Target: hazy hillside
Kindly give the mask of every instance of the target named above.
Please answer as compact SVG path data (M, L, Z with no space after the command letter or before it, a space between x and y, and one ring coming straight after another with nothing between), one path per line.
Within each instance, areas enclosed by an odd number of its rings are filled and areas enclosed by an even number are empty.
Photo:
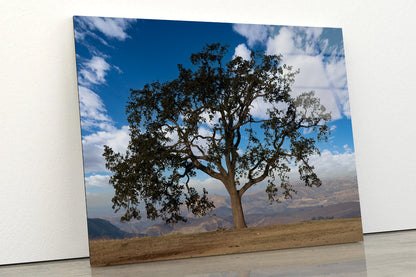
M250 214L246 215L246 220L248 225L253 227L256 226L264 226L282 224L301 222L315 220L327 219L342 218L347 218L360 217L360 207L358 202L348 202L327 206L320 206L304 208L288 208L281 212L277 212L256 214Z
M294 223L303 222L326 219L349 218L355 218L360 217L360 206L358 202L347 202L326 206L320 206L296 208L285 208L280 211L271 211L259 213L246 213L245 216L248 227L268 226L272 225ZM123 223L114 223L123 230L140 230L140 236L157 236L178 233L186 234L189 233L196 233L219 230L225 230L232 229L233 223L231 209L224 207L219 207L209 216L197 218L193 217L188 217L188 222L180 222L174 225L168 225L161 222L155 223L149 227L145 228L140 226L141 222ZM136 226L134 229L132 226Z
M121 230L117 227L112 224L108 221L103 219L97 218L87 218L89 238L92 239L120 239L132 237L136 237L136 234L127 233L127 232Z
M242 200L245 211L247 213L265 212L265 210L281 211L286 208L298 208L318 206L324 205L325 206L348 202L359 202L357 179L352 176L323 181L322 187L306 187L300 182L293 183L293 188L298 192L292 195L293 199L285 199L282 197L279 198L280 203L273 203L271 206L267 195L264 190L252 193L247 193L243 196Z
M300 182L294 183L293 185L297 192L292 199L279 199L280 202L271 204L266 193L262 191L249 192L244 195L242 200L244 212L247 224L252 227L301 222L314 220L336 218L345 218L360 217L360 208L358 194L358 190L356 178L347 177L324 181L322 186L318 188L312 188L306 187ZM121 223L118 217L105 218L124 232L136 234L141 234L149 236L156 236L174 233L190 233L210 231L221 229L231 229L233 224L232 219L230 200L228 196L220 195L209 195L209 198L215 203L215 208L208 217L196 218L184 208L182 212L189 220L185 223L179 223L172 226L164 224L161 220L153 221L149 220L144 217L139 221L134 221L125 223Z

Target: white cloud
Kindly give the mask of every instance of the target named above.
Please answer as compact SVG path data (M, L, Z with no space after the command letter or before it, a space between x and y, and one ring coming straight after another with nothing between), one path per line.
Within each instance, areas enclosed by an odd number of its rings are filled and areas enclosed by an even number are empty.
M91 90L83 86L79 86L79 91L80 111L82 128L85 130L90 130L93 128L98 128L102 130L110 130L114 128L112 124L111 118L107 115L107 111L103 102L101 98L95 93Z
M350 108L349 98L349 94L347 89L343 89L335 90L334 88L334 95L336 98L337 99L339 108L344 115L349 118L351 117Z
M332 120L334 120L341 119L343 113L340 105L338 101L338 95L333 91L329 89L322 88L320 89L313 89L313 90L315 93L315 97L319 98L320 99L320 103L325 106L327 112L331 112L331 116ZM306 88L296 88L296 86L293 90L293 95L298 95L306 91L308 91L312 90L312 89Z
M259 119L266 119L268 118L267 111L268 109L272 109L273 107L273 105L268 102L267 101L266 103L262 97L256 99L252 102L250 112L253 117Z
M127 30L136 19L109 18L95 17L74 17L75 29L75 36L76 42L86 45L92 56L90 60L85 60L78 63L78 83L87 87L104 84L106 83L106 76L109 70L114 69L121 74L122 70L115 65L111 65L107 63L105 55L99 54L101 53L93 43L87 40L87 37L92 38L107 46L112 46L101 36L100 32L108 38L116 39L122 41L130 37L127 33Z
M199 127L198 131L199 135L204 136L211 136L212 134L213 133L209 130L203 127Z
M307 55L316 56L321 54L327 51L328 41L320 38L321 33L322 35L323 30L322 28L304 27L282 27L277 35L269 36L266 43L266 54L272 55L273 54L282 54L283 56L296 55Z
M85 184L87 189L93 187L105 188L109 186L109 182L110 176L108 175L104 175L96 174L85 178Z
M303 131L303 135L305 135L309 134L313 132L313 129L311 128L305 128Z
M273 109L276 108L282 112L286 112L288 107L287 103L279 102L275 108L273 104L269 103L271 102L266 102L263 97L259 97L261 98L256 98L252 103L250 109L250 113L254 118L259 119L267 119L269 118L268 111Z
M275 37L269 37L266 44L267 45L266 52L267 55L284 54L282 55L293 54L297 54L301 52L302 51L295 46L296 38L295 40L295 35L291 30L291 29L284 27L282 27L279 32L279 34L274 36Z
M80 24L80 28L85 32L93 30L97 30L99 31L109 38L113 38L122 41L130 37L126 31L136 19L111 18L95 17L77 17L78 21ZM82 36L83 34L81 30L77 30L78 34L78 37L83 38Z
M352 177L356 176L356 172L355 153L348 151L343 152L345 153L332 152L328 150L323 150L320 155L314 155L310 157L310 165L313 165L315 167L314 171L318 176L321 180L325 180L337 178L342 177ZM292 164L291 171L288 175L290 182L298 181L299 177L298 168ZM267 185L267 181L262 181L253 191L260 190L264 190Z
M210 194L225 194L226 190L224 184L220 181L216 179L209 177L205 179L191 179L189 183L190 186L195 188L200 193L202 193L202 189L205 188L208 192Z
M347 87L347 80L345 68L345 62L343 54L343 49L332 48L328 47L328 40L320 38L323 32L323 28L291 27L282 27L277 34L269 36L266 26L261 26L265 29L255 36L254 31L262 25L234 25L233 29L247 38L247 44L252 44L256 41L264 41L266 44L266 54L283 55L283 62L292 66L294 70L300 69L300 73L296 76L294 84L292 88L294 96L312 90L316 92L316 96L320 98L322 103L332 115L332 120L336 120L344 117L350 117L349 98ZM267 109L271 107L260 98L252 106L253 115L258 118L265 118ZM234 56L238 55L247 58L248 50L245 44L241 44L236 47Z
M113 68L117 70L116 71L120 74L124 73L123 72L118 66L114 65L113 64Z
M352 150L349 146L348 144L345 144L343 147L346 152L351 152Z
M330 84L327 78L324 65L322 61L322 57L320 56L294 55L296 56L290 56L285 59L285 62L289 65L293 66L293 69L300 69L300 73L296 77L294 87L321 88L330 88Z
M251 59L250 54L251 56L251 51L247 48L245 44L244 43L239 45L235 48L235 52L233 56L233 60L236 56L238 56L245 60L249 61Z
M114 191L112 190L107 190L101 189L101 191L99 192L89 192L87 189L86 193L87 203L88 217L99 217L104 215L107 216L111 216L115 213L114 212L111 207L112 207L112 203L111 199L112 199L114 195Z
M351 152L347 144L347 148L344 147L346 151L343 153L332 152L328 150L323 150L320 156L319 155L315 155L310 158L311 164L315 166L316 172L321 179L325 179L334 178L345 176L355 176L356 172L355 153Z
M318 39L321 35L323 31L323 29L322 28L318 28L314 27L316 28L304 28L304 30L306 34L306 40L309 41L314 39Z
M91 90L83 86L79 86L81 123L83 130L94 130L94 132L88 135L84 135L82 139L84 162L84 170L86 174L93 172L101 172L106 171L105 164L105 160L102 155L104 150L104 145L110 146L114 151L123 153L126 151L130 138L128 126L123 126L119 129L113 125L114 123L109 115L101 98Z
M79 71L79 83L83 85L88 86L92 84L96 85L100 84L104 84L106 82L105 78L108 72L112 67L107 63L103 57L94 56L90 59L80 64L81 69Z
M76 41L79 41L84 40L87 33L85 32L83 32L79 30L75 29L74 32L74 36Z
M265 42L268 36L268 27L264 25L246 24L233 24L233 30L243 36L247 38L247 43L249 47L253 47L257 42L261 43Z
M343 116L350 117L348 92L346 88L347 83L345 67L345 62L343 54L343 49L329 49L327 40L321 38L322 28L281 27L278 34L268 37L266 54L282 54L284 63L293 66L293 70L300 69L300 73L296 77L293 87L294 94L312 90L316 91L316 96L320 97L322 104L331 112L333 120L342 118Z
M109 145L115 152L125 152L127 148L130 139L128 126L124 126L119 129L114 126L114 123L108 114L104 104L100 96L91 90L83 86L79 86L80 106L81 121L82 129L89 131L94 130L94 132L88 135L84 135L82 141L83 145L84 165L84 169L86 174L93 172L97 172L106 171L105 166L105 160L103 156L104 145Z
M104 150L104 145L108 145L116 152L124 153L126 150L130 139L128 126L123 126L120 130L114 127L108 131L100 131L83 137L82 141L83 145L84 165L84 170L86 174L93 172L99 172L106 171L105 164L105 160L102 155Z
M339 58L338 53L334 52L333 52L328 62L325 63L325 70L328 77L329 82L335 87L338 88L343 88L347 86L347 76L346 71L345 60L343 57Z

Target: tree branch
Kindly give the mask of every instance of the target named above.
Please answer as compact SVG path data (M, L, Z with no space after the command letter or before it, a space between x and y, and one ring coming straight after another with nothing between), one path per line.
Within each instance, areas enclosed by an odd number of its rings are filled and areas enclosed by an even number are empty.
M223 174L219 173L212 169L208 167L203 165L193 154L192 152L190 153L189 154L190 157L189 157L196 168L204 172L210 176L214 178L222 181L225 180Z
M270 168L270 166L271 165L267 164L265 170L264 170L262 175L261 175L256 178L249 180L238 192L240 197L242 197L245 192L246 191L252 186L257 183L261 182L262 181L268 176Z

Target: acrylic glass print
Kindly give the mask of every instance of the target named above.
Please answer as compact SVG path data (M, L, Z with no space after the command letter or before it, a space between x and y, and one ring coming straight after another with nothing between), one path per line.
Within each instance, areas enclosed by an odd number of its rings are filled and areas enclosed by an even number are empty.
M91 265L106 265L332 244L362 241L362 230L342 33L341 29L281 26L91 17L74 17L74 22L88 219Z

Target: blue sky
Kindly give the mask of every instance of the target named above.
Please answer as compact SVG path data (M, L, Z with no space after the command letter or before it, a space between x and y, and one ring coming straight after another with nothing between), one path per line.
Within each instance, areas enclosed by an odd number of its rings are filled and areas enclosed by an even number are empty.
M192 53L198 52L208 43L218 42L229 45L228 60L237 55L247 59L250 50L263 50L268 54L282 54L284 62L301 70L293 87L294 94L314 90L321 101L332 114L332 120L329 124L333 130L329 142L319 144L322 154L311 158L321 178L355 175L355 159L352 135L344 51L341 29L254 25L221 23L151 20L88 17L74 17L74 23L80 103L82 135L87 195L87 200L92 203L108 202L113 190L108 184L109 172L105 170L102 148L104 144L110 145L114 150L124 152L128 143L128 129L125 112L125 105L131 89L141 89L143 85L157 80L164 81L171 80L177 76L177 64L190 65L189 58ZM219 193L222 185L200 174L194 182L196 186L203 183L208 184L208 192ZM265 109L260 107L255 111L261 117Z

